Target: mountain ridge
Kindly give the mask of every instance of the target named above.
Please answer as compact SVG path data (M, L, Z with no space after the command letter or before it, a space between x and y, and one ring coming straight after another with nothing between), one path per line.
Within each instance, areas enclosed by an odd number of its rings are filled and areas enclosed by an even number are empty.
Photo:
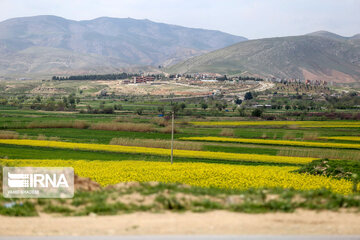
M168 72L173 73L214 72L224 74L244 74L258 76L266 78L283 78L321 80L339 82L360 82L360 42L352 38L347 38L331 33L317 32L319 33L298 36L282 37L251 40L240 43L196 57L191 58L183 62L173 65L167 69Z
M0 66L0 74L8 74L7 68L11 66L16 69L18 64L22 65L17 69L24 69L24 64L31 64L25 58L21 60L19 54L17 56L18 63L14 62L12 58L25 48L40 47L49 47L49 51L53 49L62 49L76 54L95 55L106 61L105 65L113 64L113 68L121 68L125 66L167 65L172 64L190 57L195 56L239 42L247 40L246 38L229 34L214 30L196 29L161 23L153 22L149 20L140 20L129 18L116 18L102 17L91 20L75 21L51 15L43 15L39 16L8 19L0 23L0 54L7 57L8 61L2 60ZM63 72L63 69L50 69L52 73ZM46 64L46 61L39 61L38 64ZM33 57L41 59L41 54ZM70 67L69 72L76 70ZM54 57L58 56L55 50ZM21 72L25 74L34 72ZM119 66L122 62L126 65ZM91 64L87 67L91 70Z

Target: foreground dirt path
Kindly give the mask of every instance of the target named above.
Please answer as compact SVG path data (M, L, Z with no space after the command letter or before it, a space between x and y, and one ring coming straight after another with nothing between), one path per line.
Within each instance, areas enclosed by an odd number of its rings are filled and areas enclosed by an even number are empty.
M21 236L68 235L66 236L79 235L142 235L171 234L200 234L213 235L223 234L246 235L256 234L265 235L269 234L274 235L305 235L309 234L314 235L360 235L360 213L330 212L299 211L292 214L279 213L263 214L250 214L236 213L221 211L215 211L207 213L164 213L160 214L146 213L138 213L114 216L65 217L39 216L41 217L0 217L0 235L5 236L11 236L16 235Z

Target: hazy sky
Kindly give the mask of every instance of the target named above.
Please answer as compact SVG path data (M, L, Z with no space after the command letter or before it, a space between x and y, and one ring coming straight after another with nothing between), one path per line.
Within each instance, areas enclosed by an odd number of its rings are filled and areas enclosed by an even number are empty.
M252 39L257 38L293 35L299 35L320 30L328 30L345 36L349 36L360 33L360 0L0 0L0 21L10 18L17 17L39 15L55 15L74 20L86 20L104 16L124 18L129 17L139 19L149 19L153 21L180 25L184 26L218 30L233 34L247 37Z

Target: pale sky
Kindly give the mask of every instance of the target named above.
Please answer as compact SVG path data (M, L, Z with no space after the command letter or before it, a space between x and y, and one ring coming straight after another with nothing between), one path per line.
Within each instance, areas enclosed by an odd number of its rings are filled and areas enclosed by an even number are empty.
M360 0L0 0L0 22L9 18L40 15L55 15L69 19L78 20L87 20L104 16L122 18L129 17L139 19L148 19L153 21L190 27L218 30L252 39L270 37L300 35L320 30L327 30L345 36L350 36L360 33Z

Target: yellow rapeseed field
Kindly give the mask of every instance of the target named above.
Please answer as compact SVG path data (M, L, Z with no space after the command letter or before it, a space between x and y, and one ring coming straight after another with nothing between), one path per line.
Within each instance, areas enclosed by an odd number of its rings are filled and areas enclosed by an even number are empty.
M99 144L76 143L53 141L36 140L18 139L0 139L0 144L8 144L28 146L44 147L59 148L79 150L84 150L105 151L136 154L144 154L155 155L170 156L170 149L155 148L131 146L109 145ZM260 162L282 163L299 164L305 164L317 159L316 158L296 157L280 156L276 156L256 154L242 154L236 153L216 152L204 151L182 150L174 149L174 157L193 158L208 159L241 161Z
M320 137L320 139L336 140L354 141L360 142L360 136L334 136L332 137Z
M261 139L255 139L237 138L215 137L184 137L179 139L184 140L202 141L221 142L225 142L246 143L261 144L276 145L291 146L314 147L329 148L352 149L360 149L360 144L335 143L316 142L296 141L281 140Z
M73 167L76 174L82 177L89 177L103 186L114 184L121 182L147 182L154 181L166 183L180 183L203 187L210 187L245 190L251 188L292 188L298 190L308 190L326 188L334 192L344 194L351 194L352 182L343 179L339 180L323 176L317 176L289 172L297 169L297 167L263 166L252 166L219 164L197 163L176 163L172 165L170 163L162 162L136 161L101 161L71 160L15 160L2 159L0 163L7 166L57 167Z
M360 128L360 123L355 121L354 122L338 121L235 121L237 122L231 121L214 122L189 122L194 125L205 126L287 126L285 125L292 126L307 127L338 128Z

